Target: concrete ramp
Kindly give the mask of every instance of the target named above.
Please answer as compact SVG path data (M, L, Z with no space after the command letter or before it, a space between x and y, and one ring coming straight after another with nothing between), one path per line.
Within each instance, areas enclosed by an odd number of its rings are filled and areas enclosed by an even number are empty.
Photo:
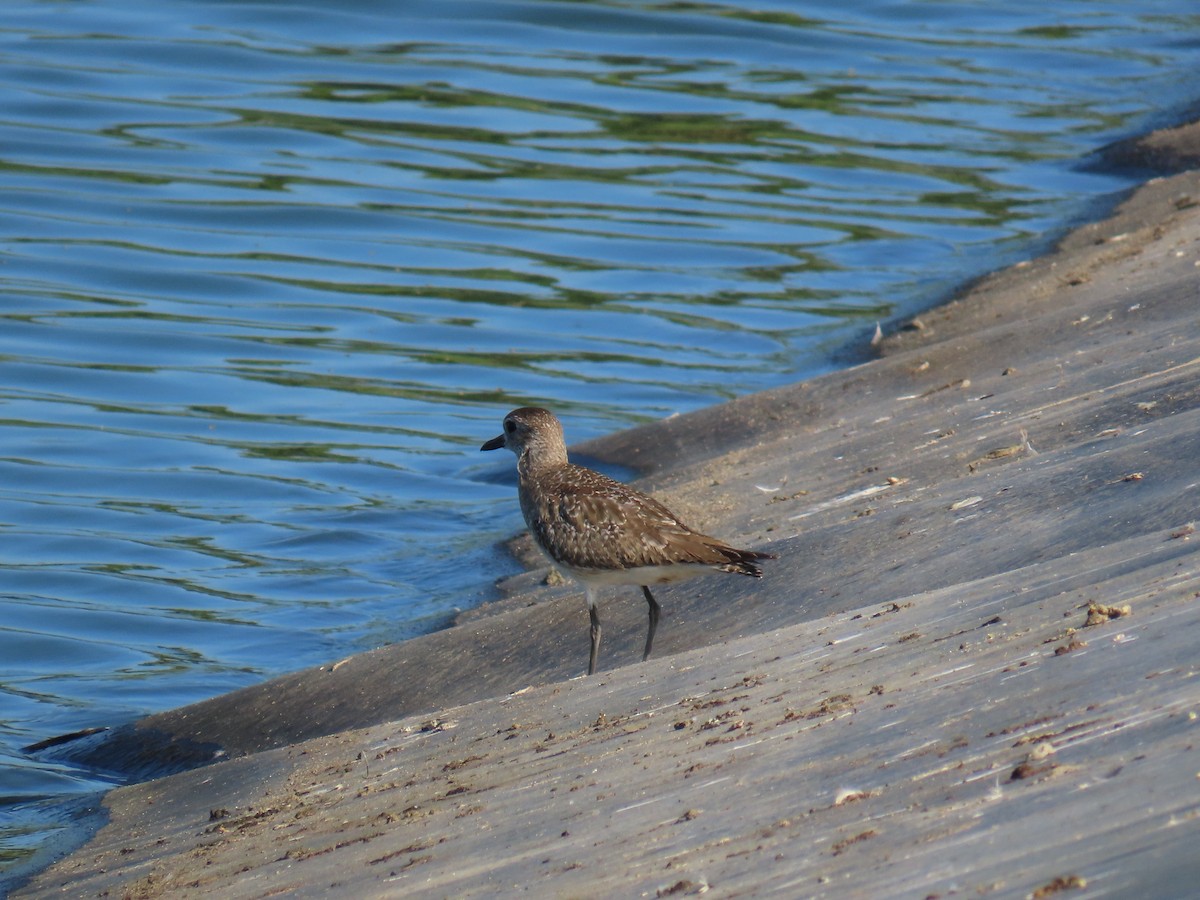
M577 678L586 665L587 615L576 587L543 585L544 571L513 579L510 596L445 631L266 683L49 751L144 774L220 759L217 763L113 791L104 800L110 819L89 844L36 877L16 896L683 896L713 890L720 896L1186 896L1200 878L1200 554L1200 178L1187 174L1147 184L1108 221L1076 231L1054 255L997 274L888 339L881 359L832 375L591 442L582 451L642 471L643 483L699 529L780 554L761 581L715 577L664 589L655 658L639 663L645 608L637 591L616 592L602 608L606 637L597 678Z

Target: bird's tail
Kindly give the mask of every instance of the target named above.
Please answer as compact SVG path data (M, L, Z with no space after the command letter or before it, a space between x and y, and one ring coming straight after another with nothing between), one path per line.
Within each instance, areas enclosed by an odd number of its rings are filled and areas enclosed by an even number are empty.
M745 550L729 547L720 547L721 551L728 561L718 567L723 571L761 578L762 574L760 567L756 565L754 561L778 558L773 554L759 551Z

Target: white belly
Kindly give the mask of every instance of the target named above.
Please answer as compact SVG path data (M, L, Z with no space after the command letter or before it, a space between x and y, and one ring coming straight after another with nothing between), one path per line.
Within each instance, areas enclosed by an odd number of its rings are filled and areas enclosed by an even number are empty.
M652 585L676 582L717 571L714 567L696 564L674 564L613 570L577 569L555 564L559 571L587 585Z

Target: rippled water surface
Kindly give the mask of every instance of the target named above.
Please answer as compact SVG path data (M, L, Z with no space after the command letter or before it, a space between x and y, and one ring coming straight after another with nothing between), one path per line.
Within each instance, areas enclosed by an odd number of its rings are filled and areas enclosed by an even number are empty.
M1094 147L1172 116L1194 98L1200 20L1192 2L908 3L403 2L279 3L79 0L6 4L0 20L0 560L0 869L27 858L63 821L54 802L98 789L101 776L70 770L18 749L54 734L126 720L440 626L455 609L487 598L494 578L512 567L491 546L521 526L511 486L480 478L500 464L475 452L511 407L532 402L557 409L575 440L828 370L847 343L865 342L877 322L934 302L959 281L1023 255L1126 184L1077 165Z

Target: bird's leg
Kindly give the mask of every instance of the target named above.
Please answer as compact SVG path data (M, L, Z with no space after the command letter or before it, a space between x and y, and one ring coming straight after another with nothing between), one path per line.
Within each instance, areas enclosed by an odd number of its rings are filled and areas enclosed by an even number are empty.
M590 591L587 597L591 627L590 632L590 652L588 673L589 677L595 673L601 636L601 625L594 599Z
M643 658L644 662L650 655L654 638L660 615L660 607L647 586L642 586L642 590L649 605L649 618L648 629Z

